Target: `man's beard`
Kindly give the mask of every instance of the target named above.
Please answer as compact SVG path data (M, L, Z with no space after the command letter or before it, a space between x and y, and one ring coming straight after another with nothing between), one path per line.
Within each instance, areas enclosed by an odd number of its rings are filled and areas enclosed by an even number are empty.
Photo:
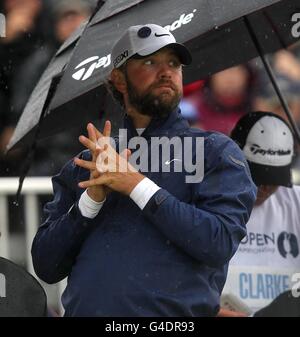
M175 94L173 97L167 100L160 96L156 96L151 93L151 86L147 93L143 94L139 94L128 78L126 75L129 101L132 106L137 109L138 112L144 115L147 115L158 119L167 117L178 105L183 94L179 92L175 85L170 83L170 81L162 81L158 82L155 86L166 85L170 85Z

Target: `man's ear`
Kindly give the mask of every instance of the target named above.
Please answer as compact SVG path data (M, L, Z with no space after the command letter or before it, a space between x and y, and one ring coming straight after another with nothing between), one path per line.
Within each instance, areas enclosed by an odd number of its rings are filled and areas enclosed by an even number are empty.
M117 90L123 94L127 92L127 85L124 73L121 70L117 69L113 69L111 73L111 74L110 78L114 85Z

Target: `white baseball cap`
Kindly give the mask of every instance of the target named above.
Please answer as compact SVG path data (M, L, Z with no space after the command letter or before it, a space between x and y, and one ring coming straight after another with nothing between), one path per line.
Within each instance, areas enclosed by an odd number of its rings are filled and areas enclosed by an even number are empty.
M165 28L155 24L148 24L144 25L130 26L112 48L112 61L114 68L118 68L130 58L135 55L143 57L143 56L147 56L167 46L174 49L178 56L182 64L187 65L191 63L192 59L190 52L184 45L177 43L174 36Z
M240 119L231 133L231 138L236 141L244 153L249 165L252 177L256 185L278 185L292 187L291 170L291 166L294 153L294 140L292 132L289 126L282 118L275 114L268 112L251 112Z

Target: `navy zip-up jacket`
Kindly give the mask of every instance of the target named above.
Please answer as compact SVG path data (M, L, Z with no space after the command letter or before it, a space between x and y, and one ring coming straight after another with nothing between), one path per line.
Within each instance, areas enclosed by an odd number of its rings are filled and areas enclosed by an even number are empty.
M215 316L219 309L220 296L226 278L228 263L246 232L246 225L256 197L256 188L250 177L250 173L242 152L232 140L224 135L190 128L177 109L165 120L153 120L142 135L150 143L150 137L166 136L171 137L204 137L204 179L199 183L185 183L186 172L142 172L161 187L152 197L142 211L129 197L116 192L110 194L99 213L93 220L82 216L78 207L78 201L83 190L78 187L78 182L89 179L89 171L78 167L71 161L65 165L59 175L53 177L54 199L45 206L46 220L40 227L34 239L32 249L33 264L37 275L47 283L56 283L68 276L68 284L61 299L67 316ZM124 122L128 132L128 141L137 134L129 118ZM79 155L88 161L91 157L89 151L84 151Z

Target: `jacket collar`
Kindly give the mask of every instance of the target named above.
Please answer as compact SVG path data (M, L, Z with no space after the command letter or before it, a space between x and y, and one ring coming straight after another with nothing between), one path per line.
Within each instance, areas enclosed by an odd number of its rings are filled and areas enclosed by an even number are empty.
M150 123L143 133L141 137L147 138L153 136L166 136L170 134L173 134L181 130L189 128L189 124L182 116L179 108L177 108L169 114L170 115L163 119L152 119ZM128 140L134 137L138 136L138 135L131 119L127 114L124 119L124 127L128 132Z

